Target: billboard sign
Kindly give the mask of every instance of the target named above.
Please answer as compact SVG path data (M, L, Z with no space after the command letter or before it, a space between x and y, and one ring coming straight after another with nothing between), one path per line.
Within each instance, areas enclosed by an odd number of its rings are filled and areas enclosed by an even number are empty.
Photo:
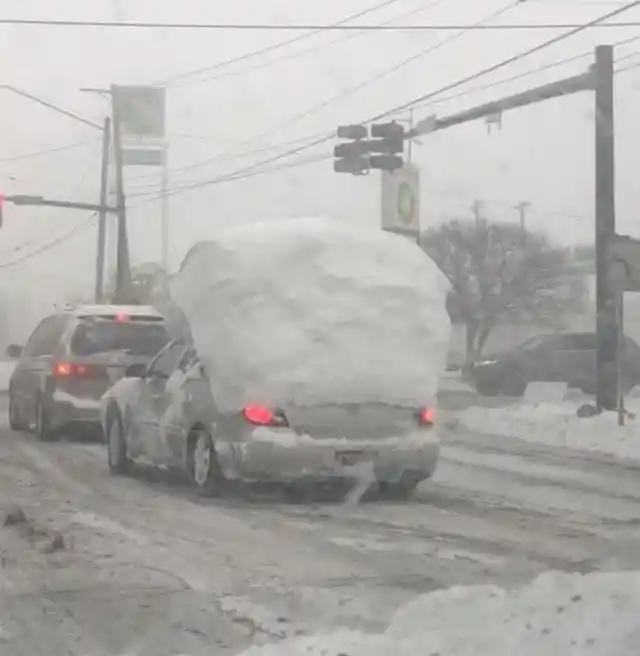
M165 89L161 87L115 85L112 89L113 100L117 108L117 114L119 118L121 134L123 138L165 139L166 101Z

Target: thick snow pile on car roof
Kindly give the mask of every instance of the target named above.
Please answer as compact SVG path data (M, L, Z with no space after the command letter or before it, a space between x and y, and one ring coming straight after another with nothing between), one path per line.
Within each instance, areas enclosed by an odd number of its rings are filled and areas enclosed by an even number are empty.
M605 412L600 415L587 418L579 418L576 413L581 403L568 401L561 403L516 404L502 408L489 408L475 407L464 409L457 418L460 426L475 433L503 436L535 443L578 450L593 451L624 459L640 460L640 407L633 403L627 404L627 409L635 413L638 418L629 420L626 426L618 426L617 412Z
M248 403L311 405L321 403L383 402L415 407L430 403L436 394L439 375L444 371L450 331L445 305L448 283L431 259L406 238L375 230L349 228L324 219L289 219L250 224L219 233L215 239L192 248L180 271L171 282L170 295L187 317L196 347L207 368L216 400L222 409L235 410Z
M398 610L387 630L379 636L344 630L321 636L304 637L246 650L242 656L415 656L605 656L636 656L640 651L640 572L600 573L581 575L550 572L542 575L532 583L510 592L495 586L459 587L423 595Z

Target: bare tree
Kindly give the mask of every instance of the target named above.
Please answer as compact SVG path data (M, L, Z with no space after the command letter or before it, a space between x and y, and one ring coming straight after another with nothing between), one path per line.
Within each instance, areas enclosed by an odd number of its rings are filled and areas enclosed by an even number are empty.
M524 323L528 322L547 323L558 326L571 310L581 311L586 292L584 277L569 271L570 254L567 250L554 247L544 236L522 231L520 226L512 224L455 220L426 232L421 241L422 247L448 278L453 287L447 303L452 320L465 324L467 335L467 361L475 359L480 355L490 333L499 323L512 322Z

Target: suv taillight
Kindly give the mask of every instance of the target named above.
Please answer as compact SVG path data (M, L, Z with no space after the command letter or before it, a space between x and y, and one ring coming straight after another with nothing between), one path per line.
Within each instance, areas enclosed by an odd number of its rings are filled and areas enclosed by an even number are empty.
M423 408L419 411L418 418L418 422L420 426L428 427L434 425L436 416L434 408Z
M107 377L107 369L99 365L90 365L67 362L58 362L53 365L52 372L54 378L65 379L73 378L94 379L103 379Z
M247 422L256 426L283 427L288 427L288 422L283 412L277 409L273 410L267 406L257 405L251 405L244 408L242 412L243 417Z

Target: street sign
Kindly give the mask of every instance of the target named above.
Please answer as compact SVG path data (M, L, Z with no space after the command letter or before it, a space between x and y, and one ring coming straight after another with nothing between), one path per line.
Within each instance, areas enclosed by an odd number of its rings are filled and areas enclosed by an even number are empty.
M165 137L165 130L166 104L165 89L160 87L138 86L127 86L113 85L113 101L116 105L120 123L121 134L123 138L132 137L137 138L141 137L161 139Z
M381 189L382 229L400 233L417 238L420 234L419 174L419 170L415 165L407 163L401 168L393 172L382 171Z
M123 150L123 166L162 166L164 162L164 152L162 149L142 148L137 148L125 147Z

